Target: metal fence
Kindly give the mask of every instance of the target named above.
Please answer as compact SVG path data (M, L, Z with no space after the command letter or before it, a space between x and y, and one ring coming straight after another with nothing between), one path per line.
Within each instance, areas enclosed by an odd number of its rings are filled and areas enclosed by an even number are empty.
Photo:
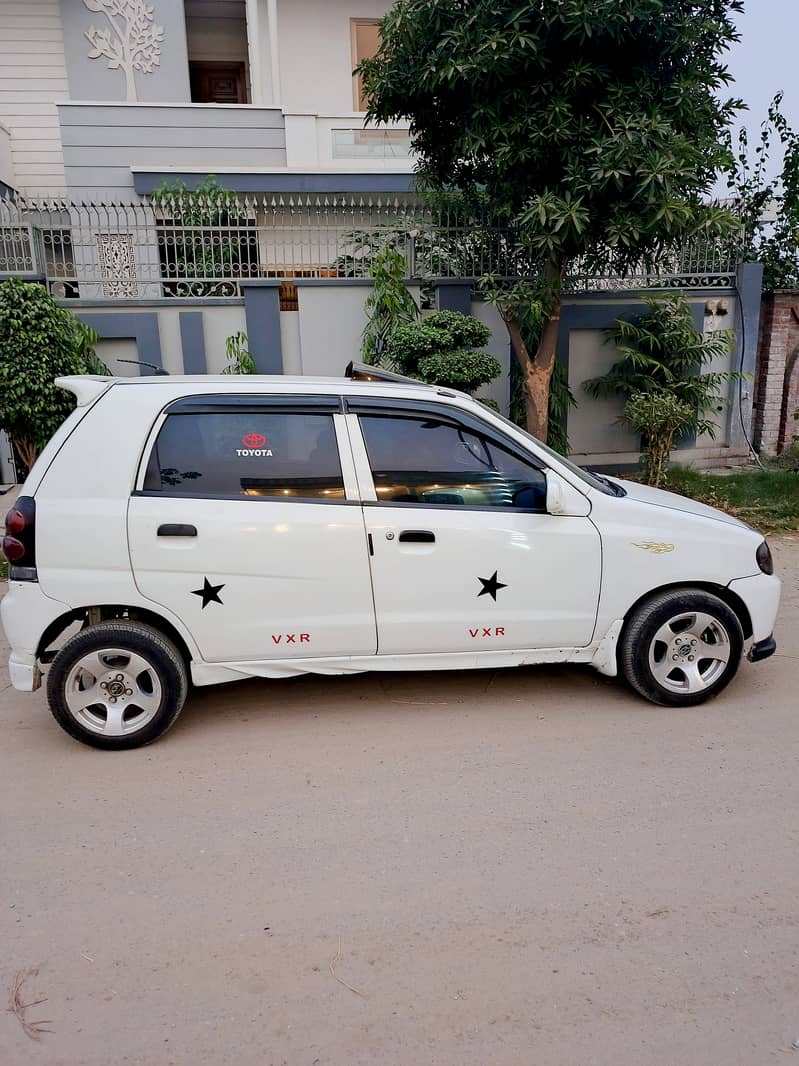
M415 199L318 196L240 197L225 191L217 197L163 196L132 203L95 203L60 200L0 200L0 273L42 278L55 297L115 300L176 297L239 298L242 280L269 278L368 278L376 255L389 245L404 256L407 280L534 278L540 269L534 255L525 251L524 233L509 226L497 226L483 216L430 208ZM576 263L566 281L566 290L582 292L673 288L728 288L734 286L739 251L736 242L696 241L666 251L654 262L621 272Z

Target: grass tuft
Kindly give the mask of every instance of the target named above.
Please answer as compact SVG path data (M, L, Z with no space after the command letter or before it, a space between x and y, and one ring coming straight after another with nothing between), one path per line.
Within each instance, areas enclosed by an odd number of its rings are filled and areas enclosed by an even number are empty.
M750 524L765 534L799 531L799 471L773 468L743 468L728 475L714 474L682 467L671 467L665 488L727 512Z

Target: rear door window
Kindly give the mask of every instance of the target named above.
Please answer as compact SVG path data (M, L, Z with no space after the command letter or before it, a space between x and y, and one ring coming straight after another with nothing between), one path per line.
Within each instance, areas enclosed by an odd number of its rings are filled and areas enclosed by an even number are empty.
M176 496L244 497L282 499L333 500L346 498L332 413L273 412L266 409L254 413L231 411L215 411L169 414L161 427L149 458L143 488L145 492Z

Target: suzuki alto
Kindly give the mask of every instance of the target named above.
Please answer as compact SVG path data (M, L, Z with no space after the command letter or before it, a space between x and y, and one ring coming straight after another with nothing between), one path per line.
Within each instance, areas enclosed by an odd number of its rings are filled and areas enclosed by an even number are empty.
M767 543L756 531L726 514L683 497L579 468L470 396L363 368L346 378L228 377L61 378L57 384L75 394L78 405L44 448L5 521L4 552L10 564L9 589L1 604L13 687L33 693L46 675L48 701L56 721L76 740L104 749L132 748L160 737L179 715L191 685L202 686L250 677L283 678L303 673L489 668L546 663L586 663L610 677L620 674L641 697L675 708L714 698L731 682L743 657L755 662L772 654L780 589Z

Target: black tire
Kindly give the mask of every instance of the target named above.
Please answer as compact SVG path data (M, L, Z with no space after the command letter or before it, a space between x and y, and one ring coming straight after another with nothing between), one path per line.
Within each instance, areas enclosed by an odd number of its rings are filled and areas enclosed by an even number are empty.
M735 676L740 663L744 640L741 622L733 610L717 596L703 590L686 588L656 594L637 607L625 625L619 645L619 665L628 683L644 698L656 704L674 706L691 706L703 703L719 694ZM703 628L704 615L713 620L713 624Z
M160 737L174 724L185 702L188 688L187 670L182 656L170 640L154 628L136 621L112 620L91 626L71 638L59 652L48 672L47 692L50 709L58 724L76 740L93 747L109 750L130 749L148 744ZM97 668L84 669L81 663L90 663L94 657ZM137 670L140 663L146 663L147 669ZM85 698L86 708L76 708ZM90 699L96 692L97 702Z

